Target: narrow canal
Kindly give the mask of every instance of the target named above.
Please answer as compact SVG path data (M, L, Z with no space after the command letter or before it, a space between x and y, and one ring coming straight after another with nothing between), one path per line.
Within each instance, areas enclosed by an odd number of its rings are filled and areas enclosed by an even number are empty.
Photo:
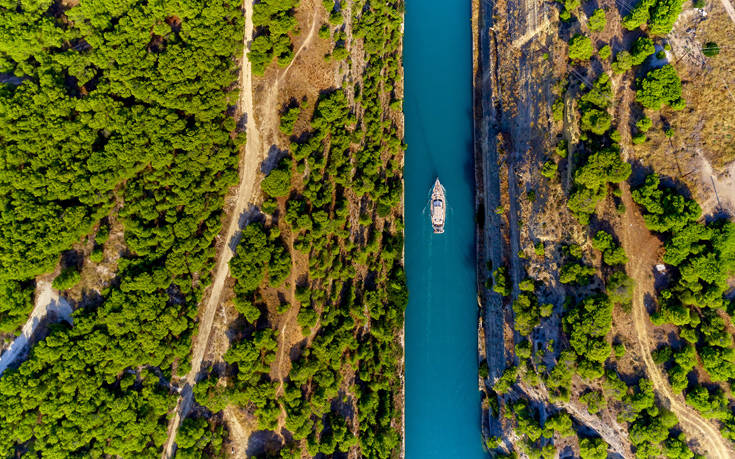
M477 304L476 300L473 197L474 181L472 148L471 11L470 1L411 0L406 2L404 47L406 140L408 145L405 167L406 264L410 297L406 318L406 454L407 459L450 458L472 459L484 457L480 431L480 402L477 384ZM446 231L443 235L434 235L430 227L427 203L431 186L438 175L446 189L448 204Z

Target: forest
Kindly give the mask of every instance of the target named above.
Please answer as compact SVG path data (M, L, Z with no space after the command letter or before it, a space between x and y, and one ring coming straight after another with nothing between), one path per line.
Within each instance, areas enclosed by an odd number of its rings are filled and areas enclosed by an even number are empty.
M0 315L5 332L17 328L29 311L34 276L54 271L61 254L73 249L76 243L93 239L104 246L109 230L106 218L114 213L124 227L124 245L113 283L73 312L73 325L51 325L47 338L33 347L27 359L0 378L0 454L7 457L26 454L53 457L89 456L158 457L166 435L167 416L176 401L167 384L173 374L186 374L191 335L196 328L197 305L208 283L215 252L214 237L220 232L225 191L236 182L238 145L245 139L237 133L230 111L236 100L237 63L233 58L242 52L243 25L240 1L216 0L204 3L89 0L73 4L38 1L0 3L0 28L7 39L0 46L1 71L14 77L0 86L0 115L2 147L0 209L4 230L0 235L0 282L5 299ZM189 423L182 438L217 437ZM55 286L65 288L76 282L75 275L68 270Z
M313 102L290 103L281 110L279 130L289 140L290 148L261 181L264 214L246 226L229 269L235 281L234 305L239 314L225 368L212 367L194 389L196 401L215 415L231 405L253 414L259 432L289 432L284 441L266 451L270 458L349 454L379 458L395 457L401 447L400 374L402 370L402 349L397 337L402 327L407 294L402 258L401 160L404 149L392 103L396 98L393 88L399 78L402 2L368 3L363 0L348 7L324 2L330 20L319 33L323 40L340 34L343 15L351 15L353 36L361 40L365 63L364 75L354 88L328 88ZM282 375L278 355L283 351L276 320L295 311L300 344L290 351L291 361ZM298 260L306 260L306 273L294 272ZM308 121L306 129L297 128L299 119ZM276 291L278 304L268 304Z

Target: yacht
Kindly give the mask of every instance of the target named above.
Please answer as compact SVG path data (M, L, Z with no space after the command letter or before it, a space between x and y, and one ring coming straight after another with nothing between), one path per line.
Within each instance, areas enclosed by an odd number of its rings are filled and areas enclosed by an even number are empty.
M438 178L437 178L433 187L431 195L430 207L431 209L431 219L433 230L435 234L442 234L444 230L446 214L446 205L445 190Z

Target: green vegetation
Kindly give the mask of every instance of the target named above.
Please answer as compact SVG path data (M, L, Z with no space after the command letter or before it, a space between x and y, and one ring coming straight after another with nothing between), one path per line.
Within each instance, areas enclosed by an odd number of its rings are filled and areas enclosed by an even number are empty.
M634 191L633 199L645 209L644 218L648 228L662 234L665 240L664 262L672 266L672 278L668 287L659 292L659 308L651 317L654 324L670 323L678 327L680 336L686 341L677 351L663 348L656 351L655 359L663 364L673 358L673 363L668 370L670 382L675 390L685 390L687 401L705 416L719 419L728 438L734 438L735 416L720 407L729 403L717 392L710 392L702 386L690 384L686 375L697 365L698 357L711 382L729 382L735 375L735 347L724 315L717 310L723 310L730 304L722 297L729 288L728 279L735 270L735 225L727 221L699 222L701 210L695 201L687 199L673 189L662 187L658 176L650 174L643 185Z
M633 66L641 65L647 57L655 53L655 47L653 41L649 37L644 36L638 38L632 45L630 54L631 56Z
M598 54L599 58L603 61L606 61L611 57L612 53L611 47L609 45L605 45L598 50Z
M580 459L603 459L607 458L608 454L607 452L608 446L601 438L584 438L579 442L580 450Z
M298 119L300 114L303 109L307 108L308 104L304 103L301 105L297 105L286 108L281 114L279 127L280 131L284 134L289 135L293 134L294 125Z
M253 24L256 29L256 33L247 56L252 65L252 72L256 75L263 75L268 65L276 58L279 64L284 66L289 64L293 58L293 47L289 33L294 33L298 24L294 16L294 8L299 5L300 0L261 0L253 5Z
M513 303L514 321L514 329L524 336L529 336L534 327L540 325L540 309L537 301L535 295L524 294L520 294Z
M510 281L508 275L507 269L504 265L496 269L493 273L493 284L492 289L499 294L504 297L510 296L512 286L510 285Z
M176 452L176 457L188 459L198 459L204 457L220 457L225 454L223 446L224 439L227 434L224 430L223 426L213 427L203 418L187 418L183 420L177 433L176 440L177 447Z
M273 197L282 197L288 195L291 188L291 161L288 159L283 159L280 162L278 167L270 172L263 180L261 184L261 188L266 195Z
M238 137L228 112L238 95L227 91L237 80L236 58L242 54L242 13L239 2L216 0L198 4L129 1L122 5L96 0L64 5L48 1L0 5L0 21L11 39L2 46L2 69L22 79L21 85L3 84L0 93L3 150L1 208L3 230L0 234L0 283L18 309L26 307L33 276L54 271L61 253L90 234L102 218L114 212L123 226L126 251L118 261L116 279L91 306L74 311L74 327L51 325L47 338L35 345L19 368L6 370L0 382L0 453L7 458L25 453L47 457L158 457L165 437L168 415L176 400L163 382L171 379L174 367L185 374L199 299L209 282L215 252L214 239L220 231L225 191L236 182ZM102 224L95 242L103 244L109 230ZM3 327L16 315L3 313Z
M579 34L577 34L569 40L569 58L574 61L588 61L594 53L594 48L591 40L589 37Z
M586 285L590 281L589 277L593 275L596 271L594 267L587 266L583 264L575 262L569 262L562 266L560 273L560 282L566 284Z
M633 279L628 276L622 271L616 271L608 278L606 286L606 292L609 298L614 304L618 304L626 307L630 305L632 300L633 290L635 287L635 283Z
M594 390L589 390L591 391L586 392L580 396L580 401L586 405L588 410L590 414L596 414L603 410L607 408L607 402L602 392Z
M708 42L702 47L702 51L704 55L708 57L712 57L717 56L720 52L720 48L717 43L713 42Z
M595 10L588 20L589 27L591 31L596 32L603 31L607 23L606 18L605 10L600 8Z
M583 224L587 223L594 212L597 204L605 197L609 183L619 183L627 179L631 171L631 165L621 160L618 144L614 144L606 146L599 146L592 144L598 149L588 157L586 163L577 169L574 175L575 188L567 203L568 207ZM582 116L581 129L596 135L603 135L611 128L611 117L609 113L609 108L612 94L609 76L603 73L595 82L593 87L580 98L579 107Z
M624 265L627 261L627 257L622 247L615 243L612 235L604 231L598 231L594 237L592 243L593 247L603 253L603 259L606 264L611 265Z
M543 165L541 171L541 175L549 179L553 179L557 174L558 166L554 161L548 159Z
M351 14L354 40L362 42L359 48L364 51L365 68L353 106L342 88L322 92L309 114L303 105L298 119L309 119L308 129L291 138L290 153L262 182L270 214L265 224L251 223L245 228L230 269L235 281L235 305L242 317L223 369L215 369L195 387L196 400L214 412L232 404L253 412L260 430L274 430L283 411L290 440L277 454L289 458L302 447L311 456L344 454L355 449L364 457L390 458L400 450L400 370L401 348L398 338L408 295L401 261L402 223L400 216L402 142L390 111L383 111L383 103L397 100L391 86L399 76L401 5L358 0L349 12L327 0L331 24L341 23L343 15ZM290 370L281 381L270 377L270 368L280 348L275 318L289 309L296 310L301 336L310 338L292 359ZM290 275L293 253L289 241L307 263L308 275ZM296 290L293 300L271 305L275 293L290 299L289 289ZM287 111L284 126L290 133L295 113ZM353 405L352 414L346 417L344 407ZM360 215L354 224L350 215ZM335 30L335 41L343 33Z
M651 70L643 79L639 79L637 83L636 101L640 103L647 108L658 110L664 105L668 105L677 110L685 107L685 101L681 98L682 90L681 81L675 69L669 63L662 68Z
M14 331L22 325L27 319L33 307L34 281L21 282L10 280L4 280L0 279L0 297L2 300L0 303L0 333L9 333Z
M612 349L607 340L607 335L612 327L612 312L613 306L609 299L604 296L599 295L586 298L569 310L564 317L564 331L568 335L570 345L577 355L577 370L579 375L586 379L597 379L604 374L603 362L610 356Z
M564 101L563 97L559 97L553 102L552 109L553 119L558 122L563 120L564 110Z
M517 381L518 375L518 367L510 367L506 369L501 377L497 379L493 386L493 389L496 393L501 395L507 393L511 386Z
M651 119L645 116L636 122L636 127L641 131L639 132L645 133L649 131L653 124Z
M662 36L668 34L672 29L682 9L683 0L640 0L629 14L623 19L623 25L629 30L633 30L647 23L649 32L655 36Z
M69 289L73 287L80 281L81 277L80 273L76 267L65 267L61 272L54 280L52 285L54 289L61 290L65 290Z
M629 51L623 50L616 54L615 59L612 65L612 69L617 73L623 73L631 69L633 65L633 58Z

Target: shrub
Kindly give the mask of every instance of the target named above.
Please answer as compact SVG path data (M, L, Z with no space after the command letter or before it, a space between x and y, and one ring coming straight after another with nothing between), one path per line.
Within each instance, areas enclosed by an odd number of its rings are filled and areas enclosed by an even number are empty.
M579 399L583 403L587 405L588 412L593 415L598 413L607 407L607 402L603 395L601 391L592 390L581 395Z
M598 50L598 55L601 60L605 61L609 59L612 53L611 47L608 45L604 45L603 47Z
M261 187L265 194L271 197L282 197L288 195L291 188L291 164L289 160L283 159L277 168L273 170L262 180Z
M494 283L493 286L493 290L499 294L504 297L509 296L511 292L511 288L506 267L503 266L496 269L493 274Z
M635 288L635 284L634 280L621 271L615 271L609 278L606 285L606 292L611 302L624 306L628 305L632 302L633 289Z
M519 283L519 290L527 292L531 292L531 293L535 291L535 287L534 282L532 279L525 279Z
M643 118L636 122L636 126L640 131L640 132L644 133L648 132L652 125L653 124L651 119L647 117L644 116Z
M552 160L547 160L543 165L541 171L541 175L549 179L551 179L555 177L558 169L558 165Z
M320 28L318 34L320 38L325 39L329 39L330 37L330 28L327 24L323 24Z
M101 263L104 258L104 252L103 247L99 246L96 246L92 251L89 256L90 261L94 263Z
M567 141L563 139L558 142L558 143L555 148L555 152L558 156L562 158L566 158L568 154L568 148Z
M707 42L702 49L703 54L708 57L713 57L718 55L720 51L720 49L717 43L713 42Z
M577 34L571 38L569 42L569 58L576 61L584 61L589 60L594 53L594 49L590 38L581 34Z
M293 130L295 123L298 119L301 111L301 106L296 106L287 109L287 110L281 114L279 129L284 134L289 135L293 134Z
M612 69L617 73L623 73L626 71L631 69L633 65L633 59L631 54L627 51L623 50L616 55L615 60L612 65Z
M65 267L61 272L53 281L52 285L54 289L61 290L66 290L71 288L75 286L81 279L81 275L79 271L74 267Z
M611 266L618 265L622 265L626 264L628 260L623 248L618 246L617 247L606 250L603 255L603 259L606 264Z
M630 54L632 59L632 65L639 65L643 63L648 56L652 55L655 51L655 47L653 42L650 38L643 36L645 37L639 37L632 45Z
M580 458L583 459L606 459L608 455L607 451L608 445L600 438L584 438L579 442Z
M545 256L545 246L543 242L539 241L534 247L534 251L536 255L536 256L540 257L540 258Z
M636 145L638 145L642 144L646 142L647 138L646 134L642 133L641 133L633 135L632 138L632 143Z
M622 343L618 343L614 344L614 351L615 357L619 359L625 356L626 352L626 348L624 344Z
M604 9L596 9L593 13L589 18L589 27L591 31L595 32L599 32L605 29L606 23L606 15Z
M589 277L595 273L596 271L594 267L586 266L580 263L571 262L562 266L560 273L560 282L566 284L586 285L589 281Z
M500 395L507 393L510 388L517 380L517 367L510 367L506 369L501 377L497 379L493 386L493 390Z
M558 97L554 102L552 106L552 111L554 121L562 121L564 112L564 101L562 97Z
M611 115L606 111L593 108L582 111L581 124L580 129L592 132L598 135L602 135L611 128L612 120Z
M652 70L647 74L645 78L638 80L636 96L636 100L647 108L658 110L665 105L669 105L675 109L682 109L685 103L681 97L682 91L681 81L675 69L669 63L661 68Z

